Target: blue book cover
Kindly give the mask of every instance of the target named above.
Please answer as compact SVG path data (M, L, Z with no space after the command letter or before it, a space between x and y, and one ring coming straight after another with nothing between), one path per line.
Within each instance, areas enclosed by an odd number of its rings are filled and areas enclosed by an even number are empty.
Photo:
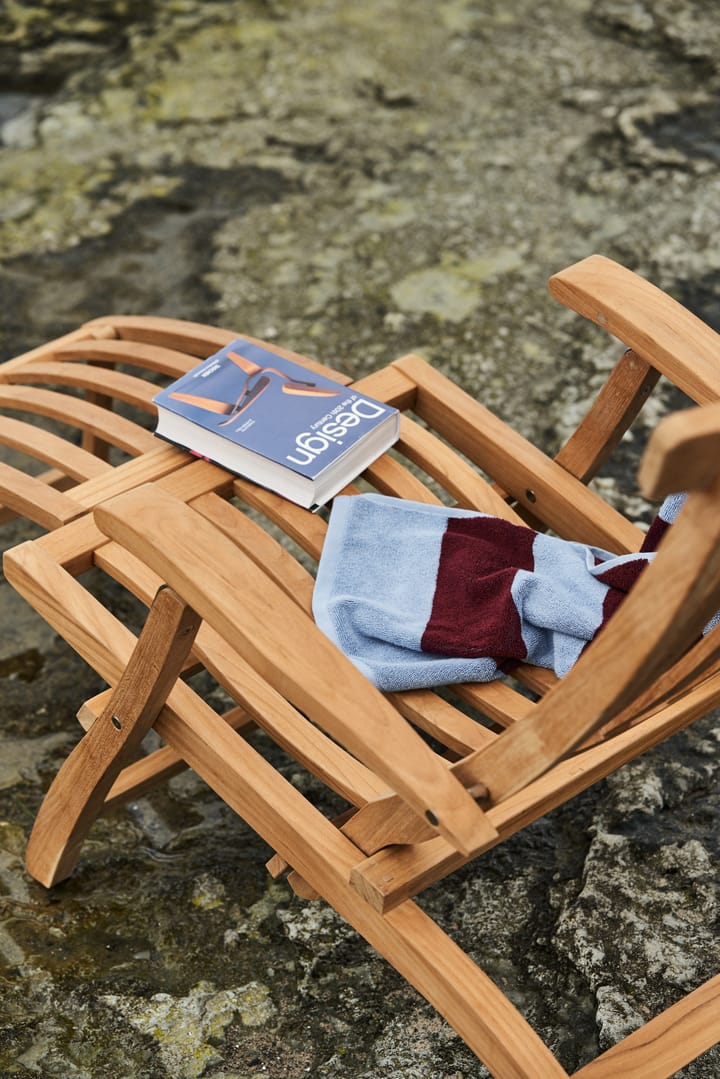
M157 433L230 469L282 492L275 478L283 470L315 482L329 469L341 469L343 459L349 455L348 467L360 471L397 439L398 423L397 410L289 360L255 342L240 337L153 397L159 412ZM358 448L359 466L352 452ZM345 484L355 477L348 475Z

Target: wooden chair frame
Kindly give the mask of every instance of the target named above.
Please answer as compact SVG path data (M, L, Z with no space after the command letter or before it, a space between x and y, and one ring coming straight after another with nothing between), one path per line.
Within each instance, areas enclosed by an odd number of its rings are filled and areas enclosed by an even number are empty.
M90 512L5 554L5 576L111 687L80 710L87 733L62 766L38 815L28 848L28 871L48 886L70 874L92 821L188 764L277 851L268 869L286 873L299 896L322 896L428 999L499 1079L567 1074L501 990L413 902L412 896L705 713L720 700L720 642L717 631L701 637L702 627L720 606L720 457L720 356L717 335L653 286L605 259L593 257L551 278L551 290L561 301L608 329L628 346L584 422L552 461L417 357L405 356L357 385L404 410L399 453L387 454L368 469L364 480L382 493L436 502L440 486L453 501L516 521L528 518L564 536L620 552L637 550L643 534L585 485L637 412L660 373L704 407L661 423L644 457L640 480L648 497L659 498L681 486L691 493L654 561L610 623L563 680L529 666L517 670L517 687L501 682L457 687L462 710L428 689L381 695L323 636L310 618L312 575L254 516L260 514L315 560L322 550L325 520L202 461L182 464L137 485L116 478ZM586 1079L661 1079L713 1045L720 1035L720 977L715 977L574 1074ZM329 821L242 736L255 724L340 797L347 808ZM151 611L138 641L77 578L91 565L130 589ZM212 673L233 702L224 717L213 712L182 677L196 663ZM166 335L183 351L182 324L130 318L105 322L155 345ZM155 754L130 760L151 725L166 743Z

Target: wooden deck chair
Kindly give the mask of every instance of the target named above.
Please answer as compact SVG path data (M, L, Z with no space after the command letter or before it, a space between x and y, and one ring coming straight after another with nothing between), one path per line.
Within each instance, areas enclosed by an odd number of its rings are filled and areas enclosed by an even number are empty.
M49 530L86 513L99 499L162 476L187 460L185 453L158 441L153 434L156 412L151 398L160 389L239 336L230 331L167 317L100 317L55 340L0 365L0 524L22 516ZM263 343L265 348L300 362L311 362L275 345ZM346 382L347 377L314 363L313 369Z
M360 383L367 391L404 409L399 453L382 457L364 480L383 493L433 502L442 487L450 500L516 520L525 509L554 532L621 552L637 550L643 534L583 484L660 371L705 407L672 416L657 428L644 458L640 479L648 498L659 498L681 486L691 494L654 560L606 628L562 681L534 668L519 668L514 685L498 682L457 687L462 709L429 689L381 695L316 628L310 615L312 576L259 522L260 513L313 560L321 553L326 521L200 460L102 503L93 512L5 554L7 578L108 683L111 688L81 709L88 731L60 769L38 815L26 854L29 872L48 886L70 874L92 821L186 762L272 846L271 874L287 873L298 895L325 899L432 1003L498 1079L543 1079L567 1074L514 1005L412 899L428 886L707 712L720 698L718 632L700 633L720 604L720 457L720 375L716 334L652 286L605 259L593 257L551 278L552 293L629 345L579 432L553 462L417 357L404 357ZM583 1079L662 1079L710 1047L720 1037L720 977L713 978L575 1073ZM341 807L330 821L242 735L253 722L339 798ZM131 590L150 610L139 642L78 579L90 565ZM229 716L218 716L179 674L192 642L195 654L229 696ZM150 725L166 743L157 767L132 756Z

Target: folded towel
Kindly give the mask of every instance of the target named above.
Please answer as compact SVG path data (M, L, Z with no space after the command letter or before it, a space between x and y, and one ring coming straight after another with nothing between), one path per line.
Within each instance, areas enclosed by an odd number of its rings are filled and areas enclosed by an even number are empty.
M619 556L600 549L552 537L486 514L374 495L335 498L314 591L313 610L317 624L377 687L390 691L496 678L519 660L549 668L562 677L616 609L654 554L658 539L675 518L684 500L683 494L666 499L639 553Z

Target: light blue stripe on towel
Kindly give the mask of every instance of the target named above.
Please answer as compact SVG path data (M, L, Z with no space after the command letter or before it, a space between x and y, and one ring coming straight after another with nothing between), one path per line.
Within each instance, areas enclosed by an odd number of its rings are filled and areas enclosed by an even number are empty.
M375 685L387 692L468 681L487 681L497 676L497 666L491 658L448 657L421 652L421 640L431 613L443 536L449 516L478 517L482 514L373 495L335 498L313 597L313 614L319 627ZM375 520L382 521L382 529L374 527Z

